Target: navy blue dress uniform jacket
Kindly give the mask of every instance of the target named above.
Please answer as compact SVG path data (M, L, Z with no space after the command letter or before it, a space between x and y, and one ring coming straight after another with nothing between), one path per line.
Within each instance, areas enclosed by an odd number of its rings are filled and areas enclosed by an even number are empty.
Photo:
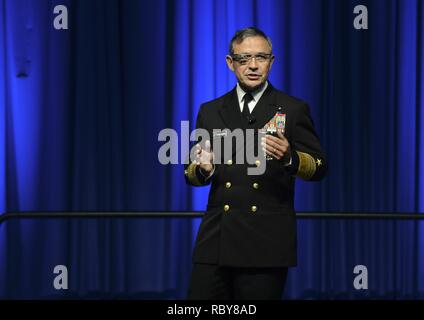
M278 112L286 114L285 135L291 145L292 161L291 166L285 166L280 160L267 160L265 173L261 175L247 175L247 169L251 164L237 164L234 151L228 159L222 159L221 164L216 164L214 174L207 179L195 163L185 165L185 179L188 184L195 186L211 185L206 212L200 225L193 254L193 262L238 267L284 267L295 266L297 262L297 246L296 223L294 204L295 180L299 178L306 180L321 180L326 173L327 163L311 118L309 108L307 104L276 89L270 83L251 114L254 121L250 124L242 117L235 88L223 96L202 105L198 114L196 127L208 130L211 136L213 129L261 129Z

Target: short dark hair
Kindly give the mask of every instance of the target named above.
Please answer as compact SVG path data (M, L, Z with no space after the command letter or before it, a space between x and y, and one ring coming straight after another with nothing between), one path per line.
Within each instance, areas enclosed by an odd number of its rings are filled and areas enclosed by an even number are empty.
M245 39L249 37L259 36L265 39L268 43L272 52L272 44L270 38L261 30L255 27L250 27L243 29L236 31L236 32L232 39L230 43L229 50L230 55L234 54L234 44L238 44L242 42Z

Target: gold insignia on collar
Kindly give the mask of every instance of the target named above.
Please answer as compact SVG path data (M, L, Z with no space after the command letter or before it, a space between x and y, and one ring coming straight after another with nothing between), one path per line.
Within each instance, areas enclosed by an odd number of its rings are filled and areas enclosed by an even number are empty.
M317 166L321 166L322 164L322 160L321 159L317 159L316 162Z

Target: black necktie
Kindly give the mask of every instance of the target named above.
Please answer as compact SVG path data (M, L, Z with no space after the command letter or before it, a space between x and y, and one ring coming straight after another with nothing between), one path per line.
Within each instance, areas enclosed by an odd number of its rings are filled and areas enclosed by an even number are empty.
M252 99L253 101L253 97L251 93L246 93L244 96L243 101L244 99L244 104L242 112L243 117L248 120L250 119L250 111L248 105L248 104Z

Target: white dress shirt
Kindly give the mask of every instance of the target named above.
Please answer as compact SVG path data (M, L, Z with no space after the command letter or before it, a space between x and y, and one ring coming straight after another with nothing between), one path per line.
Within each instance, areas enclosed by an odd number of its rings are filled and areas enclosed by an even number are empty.
M248 104L248 108L249 106L250 113L252 113L254 108L261 97L268 86L268 81L266 81L264 85L259 89L255 91L251 92L253 98ZM241 113L243 111L244 101L244 97L246 93L240 86L238 82L237 85L236 89L240 108Z

